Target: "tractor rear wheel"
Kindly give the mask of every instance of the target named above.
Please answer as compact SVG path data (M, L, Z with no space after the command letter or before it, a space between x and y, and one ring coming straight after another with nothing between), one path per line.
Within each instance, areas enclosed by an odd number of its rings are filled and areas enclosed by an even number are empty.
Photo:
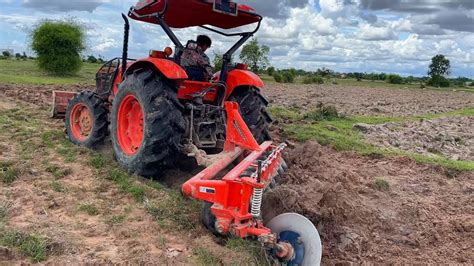
M71 142L75 144L85 146L90 148L94 148L102 144L107 134L108 123L107 116L107 110L104 102L96 93L89 91L83 91L76 95L69 101L66 112L65 121L66 132Z
M174 165L177 157L180 153L179 145L185 129L185 122L177 98L176 89L168 83L166 79L149 70L139 69L127 77L121 85L112 105L111 118L111 138L115 156L120 165L130 172L145 176L158 176L161 171Z
M268 102L261 94L258 88L251 87L245 90L240 90L233 92L229 99L231 101L237 102L239 104L240 112L243 118L253 135L257 142L260 144L265 141L271 139L269 132L269 127L272 121L272 119L268 113L266 109Z

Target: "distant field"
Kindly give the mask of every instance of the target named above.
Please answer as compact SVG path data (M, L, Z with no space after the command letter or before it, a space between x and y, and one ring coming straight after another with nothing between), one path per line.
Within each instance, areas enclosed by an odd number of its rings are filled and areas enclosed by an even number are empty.
M420 83L398 84L394 84L388 83L384 81L375 81L365 80L357 81L356 79L348 78L334 78L326 79L325 77L324 82L325 85L343 86L373 88L388 88L411 89L421 89ZM471 92L474 92L474 87L456 87L454 86L446 88L439 88L428 86L426 86L426 89L439 90L459 90ZM262 74L261 77L263 81L267 84L276 84L276 83L273 77L266 74ZM297 76L295 80L294 84L303 84L304 76Z
M39 69L34 60L26 60L28 61L10 59L12 60L0 60L0 83L29 84L38 84L42 85L59 84L95 84L95 74L101 65L99 64L84 63L77 75L60 77L51 75Z
M60 77L51 75L39 69L34 60L22 61L24 60L9 59L11 60L0 60L0 83L26 84L43 85L78 84L92 85L95 84L95 74L102 64L83 63L81 70L76 75ZM373 81L365 80L359 81L348 78L345 79L337 78L324 79L324 85L376 88L382 87L387 88L414 89L420 89L420 84L416 83L408 84L392 84L381 81ZM460 87L439 88L431 87L427 87L427 89L444 90L460 90L474 92L474 88ZM262 80L267 84L276 84L275 80L270 76L266 74L260 74ZM295 84L303 84L304 76L298 76L295 80Z

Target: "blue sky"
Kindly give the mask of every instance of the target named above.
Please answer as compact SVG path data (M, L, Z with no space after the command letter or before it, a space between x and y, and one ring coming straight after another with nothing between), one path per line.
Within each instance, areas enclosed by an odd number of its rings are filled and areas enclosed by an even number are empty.
M474 78L474 0L445 1L429 0L273 0L270 5L268 1L236 0L254 7L265 18L261 29L257 35L258 41L271 47L270 58L271 64L278 68L292 67L313 70L324 67L343 72L374 72L397 73L404 75L425 75L431 58L438 53L446 55L451 62L451 76L465 76ZM122 26L121 12L127 13L128 8L136 1L88 0L0 0L0 49L5 48L13 49L17 52L31 54L28 44L30 30L42 19L61 19L73 17L82 23L87 31L87 49L84 54L102 55L105 59L120 56L122 43ZM150 49L161 49L172 44L158 26L139 22L132 22L130 56L137 58L146 56ZM209 33L215 42L208 55L224 52L235 40ZM202 31L198 29L185 29L176 31L182 41L193 38Z

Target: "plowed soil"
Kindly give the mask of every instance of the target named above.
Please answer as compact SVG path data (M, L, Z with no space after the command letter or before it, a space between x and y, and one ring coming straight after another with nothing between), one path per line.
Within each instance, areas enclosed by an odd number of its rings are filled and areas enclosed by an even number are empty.
M420 165L408 158L372 159L348 152L338 152L314 142L308 142L288 151L287 158L290 168L285 178L284 184L266 194L264 215L268 219L279 213L294 211L306 216L316 225L322 237L324 262L330 264L343 262L432 264L449 263L466 263L474 261L474 197L474 173L461 173L453 178L439 167ZM376 184L376 179L382 179L388 182L388 187L379 188Z
M404 123L390 123L368 126L367 131L363 133L368 141L378 146L390 148L390 147L397 148L407 151L414 152L430 156L442 154L441 155L454 160L465 160L474 161L474 116L466 117L448 117L436 119Z
M309 218L317 227L321 235L323 244L323 264L354 263L464 263L471 264L474 259L474 172L453 173L439 167L418 164L408 158L400 157L373 159L350 152L339 152L315 142L299 143L287 150L285 155L290 166L282 185L268 192L265 196L264 216L267 220L282 212L298 212ZM22 217L14 218L18 226L32 226L32 220L49 224L43 230L55 227L57 239L71 244L68 249L51 258L52 263L58 257L60 262L133 262L134 258L151 263L190 263L185 259L188 254L187 247L203 242L217 250L221 248L211 240L210 234L191 232L185 237L174 237L151 222L143 210L135 210L141 219L133 220L122 230L117 230L93 218L74 213L70 206L74 200L85 199L102 202L96 194L79 192L76 199L59 199L56 204L48 205L50 195L44 195L41 188L44 184L33 176L26 176L13 190L17 215L23 213ZM300 108L306 110L312 109L318 101L333 105L347 114L357 115L362 114L396 116L444 112L474 105L474 94L416 90L345 88L337 86L270 85L265 93L274 105ZM49 108L51 87L41 86L28 87L24 86L0 85L1 102L7 107L9 99L15 98ZM100 186L90 169L78 169L72 165L72 175L63 178L65 182L90 189ZM120 195L112 205L98 205L113 213L130 200ZM161 232L170 243L169 247L160 246L158 236ZM113 189L105 191L104 197L115 197ZM78 87L54 87L63 90L78 90ZM131 234L137 237L135 243L126 237ZM181 254L170 258L166 254ZM6 139L1 139L2 144L8 143ZM3 194L8 192L2 187Z
M455 92L451 91L438 91L432 90L410 89L376 88L352 87L333 85L306 85L284 84L279 84L275 85L270 85L264 90L264 94L269 100L271 104L281 106L303 110L310 110L316 107L317 103L321 102L327 105L334 105L339 112L350 115L393 116L400 116L419 115L433 113L440 113L474 106L474 93L459 91Z

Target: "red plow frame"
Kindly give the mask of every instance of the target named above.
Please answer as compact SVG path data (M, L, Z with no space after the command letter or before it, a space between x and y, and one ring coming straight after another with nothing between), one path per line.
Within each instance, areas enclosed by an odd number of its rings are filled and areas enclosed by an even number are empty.
M238 103L233 102L224 102L227 115L227 136L224 151L214 157L213 163L182 185L182 191L184 195L212 203L210 210L215 219L214 229L221 235L231 235L244 238L250 236L257 237L265 246L278 250L277 256L284 258L292 254L292 247L287 243L277 243L277 237L270 229L264 226L261 217L261 207L264 190L269 186L282 163L282 152L286 145L282 144L275 146L270 140L258 145L244 121L240 115ZM213 179L222 171L240 157L242 159L238 165L234 167L220 179Z

